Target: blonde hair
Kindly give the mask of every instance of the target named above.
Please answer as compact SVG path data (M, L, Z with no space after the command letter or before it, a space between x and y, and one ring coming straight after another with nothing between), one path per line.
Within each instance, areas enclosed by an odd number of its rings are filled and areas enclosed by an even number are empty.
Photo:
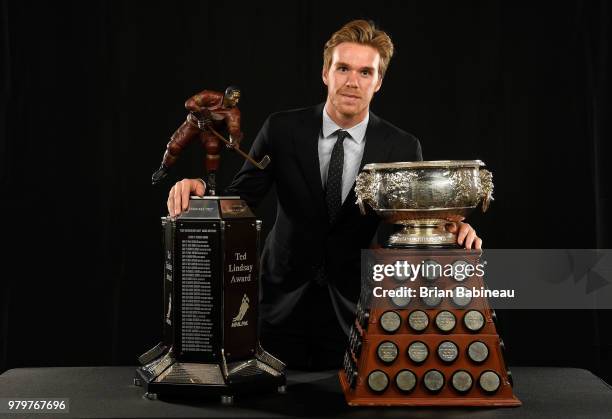
M324 47L323 56L323 66L326 71L330 69L333 51L336 46L344 42L350 42L370 46L377 50L380 56L379 71L380 77L383 78L394 51L394 47L390 37L386 32L376 28L373 22L364 20L353 20L334 33L326 43Z

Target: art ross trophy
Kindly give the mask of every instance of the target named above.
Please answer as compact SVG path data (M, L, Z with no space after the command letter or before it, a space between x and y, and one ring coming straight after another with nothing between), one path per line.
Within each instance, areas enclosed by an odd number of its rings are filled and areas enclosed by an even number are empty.
M272 391L284 392L286 381L284 363L265 351L258 342L259 265L261 221L257 219L243 200L234 196L206 196L201 198L191 197L188 210L177 217L161 217L164 254L163 269L163 341L139 357L140 366L136 371L134 383L145 388L147 397L153 399L159 396L199 397L218 396L224 404L231 404L236 394ZM173 136L164 157L164 163L153 176L154 184L164 178L168 169L167 162L176 158L176 144L188 144L192 138L201 137L208 150L212 150L211 144L218 138L262 170L270 160L267 155L259 164L239 149L238 144L223 137L220 132L227 118L227 131L239 138L243 137L239 130L239 113L235 106L240 92L234 87L229 87L225 94L209 91L205 91L188 100L186 106L190 112L186 121ZM219 168L218 154L207 165L209 177ZM215 193L209 188L207 193Z
M402 230L390 237L388 245L395 248L402 247L453 247L456 243L456 233L448 232L445 227L449 222L462 221L481 201L483 212L487 210L492 199L493 185L491 172L483 168L484 163L478 160L472 161L425 161L397 163L367 164L356 180L356 192L360 208L363 214L367 204L385 221L403 226Z
M479 250L459 249L456 234L448 231L447 224L463 220L479 203L485 211L493 197L492 175L479 160L466 161L429 161L371 164L365 166L356 181L357 202L362 212L373 210L384 220L401 226L401 230L392 235L383 248L363 252L361 293L344 360L344 368L338 373L347 404L354 406L517 406L521 404L512 392L512 376L505 363L503 353L504 345L497 332L495 313L485 297L469 297L469 290L484 288L484 271ZM473 266L481 275L464 275ZM377 267L398 267L383 271Z

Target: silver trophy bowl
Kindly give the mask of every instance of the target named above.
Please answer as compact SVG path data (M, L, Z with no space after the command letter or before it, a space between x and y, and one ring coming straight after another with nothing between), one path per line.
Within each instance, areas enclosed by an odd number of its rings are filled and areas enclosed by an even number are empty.
M445 227L447 223L462 221L482 201L482 211L486 211L492 198L493 186L491 172L483 168L485 164L479 160L456 161L447 160L443 161L427 161L367 164L356 179L356 188L357 202L362 213L366 212L366 205L370 207L387 222L403 225L403 229L389 238L389 245L393 247L436 246L453 246L456 242L456 234L448 232Z

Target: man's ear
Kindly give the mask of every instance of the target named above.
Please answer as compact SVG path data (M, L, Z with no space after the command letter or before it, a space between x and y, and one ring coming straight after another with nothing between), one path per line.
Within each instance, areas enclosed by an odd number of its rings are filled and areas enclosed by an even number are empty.
M325 66L322 69L322 78L323 82L327 87L328 83L328 70L330 69L326 69Z
M379 75L377 84L375 90L375 92L378 92L380 89L382 84L383 78L383 77Z

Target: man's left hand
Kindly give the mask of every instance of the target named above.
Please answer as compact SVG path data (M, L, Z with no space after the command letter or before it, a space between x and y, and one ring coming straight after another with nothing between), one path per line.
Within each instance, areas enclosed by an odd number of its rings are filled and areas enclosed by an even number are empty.
M457 233L457 243L461 246L465 245L463 246L467 249L481 249L482 245L482 239L477 236L475 230L469 224L461 222L452 222L446 227L449 232L453 233Z

